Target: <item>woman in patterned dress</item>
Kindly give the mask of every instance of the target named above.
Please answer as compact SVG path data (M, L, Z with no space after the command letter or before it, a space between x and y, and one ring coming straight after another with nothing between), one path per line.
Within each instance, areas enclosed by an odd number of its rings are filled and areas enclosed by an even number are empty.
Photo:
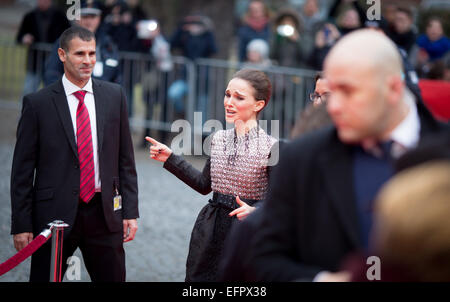
M193 282L217 281L220 273L218 267L222 255L225 239L234 221L243 219L255 209L255 203L264 199L268 184L268 163L272 147L276 140L257 125L257 117L269 101L271 93L271 84L266 74L260 71L249 69L243 69L234 74L226 89L224 98L225 118L228 123L234 123L234 128L226 130L219 130L212 137L210 155L202 171L195 169L180 156L174 154L170 148L149 137L145 137L152 145L150 149L150 157L163 163L165 168L195 190L205 195L213 191L213 197L209 202L199 213L191 235L189 251L186 266L186 282Z

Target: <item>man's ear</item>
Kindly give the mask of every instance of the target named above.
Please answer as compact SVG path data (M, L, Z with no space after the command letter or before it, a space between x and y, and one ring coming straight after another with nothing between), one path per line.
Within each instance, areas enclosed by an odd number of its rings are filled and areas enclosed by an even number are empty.
M60 61L64 63L66 59L66 53L64 49L60 48L58 48L58 54L60 60L62 60Z
M397 102L403 99L404 87L405 85L401 77L396 75L394 76L390 76L388 79L389 97L390 95L391 102Z

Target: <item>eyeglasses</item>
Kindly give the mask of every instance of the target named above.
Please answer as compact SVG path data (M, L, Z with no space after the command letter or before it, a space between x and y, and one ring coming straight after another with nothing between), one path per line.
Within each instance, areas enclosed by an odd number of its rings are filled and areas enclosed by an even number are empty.
M315 102L320 98L321 102L326 102L330 94L329 92L323 93L324 94L319 94L315 92L314 93L310 93L309 97L310 99L310 101Z

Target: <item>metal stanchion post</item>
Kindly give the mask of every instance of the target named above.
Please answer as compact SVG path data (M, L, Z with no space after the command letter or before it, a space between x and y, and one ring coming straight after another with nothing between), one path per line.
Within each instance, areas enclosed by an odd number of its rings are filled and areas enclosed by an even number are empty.
M49 224L52 234L52 249L51 254L50 277L50 282L61 282L62 277L61 274L62 261L63 241L63 236L64 228L69 226L69 225L60 220L56 220Z

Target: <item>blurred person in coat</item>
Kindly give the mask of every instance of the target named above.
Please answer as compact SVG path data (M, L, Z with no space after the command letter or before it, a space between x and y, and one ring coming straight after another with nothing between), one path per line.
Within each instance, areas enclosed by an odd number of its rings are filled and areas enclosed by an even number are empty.
M269 12L268 8L264 2L260 0L253 0L249 2L247 10L241 21L241 25L239 27L237 31L238 43L238 59L242 62L246 60L246 52L248 43L255 39L262 39L269 43L270 43L270 36L271 32L270 27L270 19Z
M402 60L394 43L383 34L370 30L358 30L343 36L332 49L325 60L324 71L331 93L327 101L327 109L334 124L295 140L284 148L280 161L273 171L266 200L261 226L253 242L252 266L257 269L255 279L267 281L348 281L349 272L339 271L341 262L350 253L357 250L367 250L372 220L373 201L378 190L394 173L393 162L407 151L415 148L421 140L429 135L443 131L445 127L434 120L421 101L416 101L414 96L405 86L402 76ZM293 162L297 168L293 169Z
M450 282L450 276L450 227L449 223L450 205L448 201L450 194L450 167L449 146L447 143L447 159L433 160L403 170L387 183L382 189L376 200L374 224L371 234L371 248L369 253L360 255L354 254L344 262L343 267L352 273L349 281L358 282L376 281L387 282ZM367 255L375 255L379 260L379 266L368 274Z
M24 89L23 94L25 95L36 91L40 85L44 72L45 57L43 52L32 48L37 43L52 43L56 41L64 30L71 26L65 14L53 6L51 0L36 0L37 7L25 15L19 28L16 39L18 43L28 46L27 61L27 70L25 78Z

